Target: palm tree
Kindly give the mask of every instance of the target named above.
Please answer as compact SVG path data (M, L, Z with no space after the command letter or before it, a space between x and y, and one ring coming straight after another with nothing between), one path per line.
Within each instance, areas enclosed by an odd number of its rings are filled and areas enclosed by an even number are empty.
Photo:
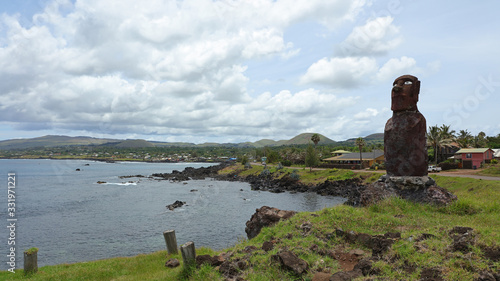
M487 145L486 135L485 133L481 131L479 134L472 139L472 146L475 148L479 148L486 147Z
M363 146L367 145L366 144L365 140L361 137L360 137L355 140L355 145L359 147L360 153L360 169L362 169L362 150Z
M473 137L471 133L466 130L460 130L459 134L457 136L456 141L460 148L465 148L469 147Z
M436 124L435 126L430 126L427 135L427 145L433 147L434 149L434 159L437 164L437 148L440 140L439 139L439 128Z
M439 132L442 142L442 146L448 147L452 145L450 144L455 141L456 137L455 136L455 130L450 130L450 126L448 125L444 125L444 124L439 128ZM441 160L443 157L443 153L442 149L440 149L441 153Z
M450 126L448 125L444 125L444 124L438 129L440 130L440 134L445 138L455 138L455 130L450 130Z
M314 144L316 146L320 141L320 136L316 133L311 136L311 140Z
M427 134L427 145L432 147L434 148L435 158L435 162L437 165L438 161L438 150L440 150L440 148L450 146L453 141L453 135L454 131L449 131L449 126L447 126L443 125L441 128L436 125L434 126L429 127L429 131Z

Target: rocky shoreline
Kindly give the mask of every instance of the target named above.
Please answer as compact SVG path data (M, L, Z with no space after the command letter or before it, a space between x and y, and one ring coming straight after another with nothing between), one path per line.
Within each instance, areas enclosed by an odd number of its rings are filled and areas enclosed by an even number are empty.
M173 181L178 181L199 180L207 178L211 178L223 181L233 181L246 182L250 184L252 190L268 191L273 193L292 192L314 192L323 196L328 195L342 197L347 199L346 204L354 206L358 206L360 203L361 194L366 188L361 179L359 178L335 181L326 181L317 185L308 185L301 183L298 179L294 179L289 172L280 178L276 178L271 175L250 175L245 177L240 176L238 172L221 175L217 172L233 164L228 162L213 166L196 168L188 167L181 171L174 170L172 173L157 173L150 175L154 178ZM130 177L125 175L123 178Z
M359 177L343 180L332 181L328 180L318 184L305 184L299 181L298 177L293 177L293 173L287 173L278 171L274 175L270 173L262 173L258 175L239 176L240 171L236 171L228 174L218 174L219 171L231 165L231 161L212 166L196 168L188 167L181 171L174 170L172 173L161 173L153 174L152 177L173 181L187 181L192 179L197 180L208 178L212 178L223 181L235 181L246 182L250 184L252 190L256 190L267 191L275 193L290 192L313 192L324 196L328 195L346 198L347 200L344 204L352 206L366 206L388 197L397 196L415 202L439 205L446 205L457 199L455 195L444 189L436 185L433 179L429 177L391 177L383 176L376 182L372 184L366 184Z

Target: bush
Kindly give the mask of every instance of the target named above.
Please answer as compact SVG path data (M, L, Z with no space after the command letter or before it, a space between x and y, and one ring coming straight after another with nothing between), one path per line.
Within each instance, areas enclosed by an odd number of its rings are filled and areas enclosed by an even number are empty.
M437 165L444 171L447 170L455 169L459 169L459 163L454 163L448 162L444 161L446 162L442 162Z
M490 163L495 165L496 164L500 163L497 161L499 160L493 159L492 159Z
M283 168L283 166L281 162L279 163L278 164L276 168L276 170L282 170Z
M248 157L245 155L243 155L240 160L241 160L241 164L244 165L246 165L249 161Z
M299 179L300 181L300 176L301 175L297 174L297 170L292 170L294 171L290 174L290 178L291 178L298 181Z
M264 169L260 174L260 176L262 176L266 177L270 175L271 174L269 170L270 169Z
M293 163L289 160L284 160L281 162L283 166L290 167L292 164Z

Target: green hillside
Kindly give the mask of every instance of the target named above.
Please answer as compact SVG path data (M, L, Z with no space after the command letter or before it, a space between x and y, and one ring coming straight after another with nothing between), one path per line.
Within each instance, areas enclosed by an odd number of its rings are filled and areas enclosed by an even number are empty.
M155 147L235 147L239 148L250 147L261 148L267 146L300 145L306 145L313 142L311 140L312 133L302 133L289 140L281 140L277 141L270 139L264 139L254 142L230 143L217 143L209 142L201 144L197 144L184 142L172 142L150 141L139 139L131 139L127 140L100 138L86 137L81 136L75 137L50 135L41 137L25 139L15 139L0 141L0 150L22 149L26 149L38 147L43 147L47 148L52 147L75 146L80 146L93 145L124 148ZM319 134L320 139L319 145L336 144L348 144L354 143L355 138L341 142L337 142L330 139L323 135ZM374 144L383 143L383 133L368 135L365 139L368 144Z
M139 139L135 139L137 140L127 140L123 141L116 145L116 147L123 148L133 148L150 147L154 147L156 146L152 143L145 140Z
M99 145L111 142L116 142L120 140L108 139L104 139L79 136L81 137L74 137L54 135L47 135L47 136L25 139L15 139L0 141L0 149L19 149L39 147L55 147L59 146L82 145Z
M303 133L286 142L286 145L302 145L311 143L312 144L311 138L314 133ZM318 134L320 138L320 142L318 144L322 145L323 144L332 144L336 142L332 140L324 136L325 135Z

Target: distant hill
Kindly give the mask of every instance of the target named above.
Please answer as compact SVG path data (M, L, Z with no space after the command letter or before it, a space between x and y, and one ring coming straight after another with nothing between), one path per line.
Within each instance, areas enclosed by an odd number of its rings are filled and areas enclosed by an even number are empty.
M384 134L382 133L377 133L369 135L365 137L363 137L363 138L367 144L377 144L382 143L383 145L384 139ZM352 138L342 142L350 145L355 143L355 140L358 138Z
M364 138L366 140L382 140L383 142L384 137L384 133L377 133L369 135Z
M314 133L303 133L286 142L285 145L302 145L311 143L312 144L311 138ZM332 144L336 143L336 142L320 134L318 134L320 138L320 142L318 144L322 145L323 144Z
M145 140L140 139L137 139L133 140L126 140L121 142L116 145L115 146L115 147L124 148L133 148L150 147L154 147L156 146L152 143Z
M269 139L263 139L253 143L253 146L256 147L274 146L278 146L285 145L288 141L289 140L284 140L276 141Z
M116 142L120 140L106 139L87 137L82 136L78 137L74 137L55 135L48 135L41 137L26 139L15 139L0 141L0 149L22 149L38 147L50 147L82 145L100 145L111 142Z
M300 145L306 145L313 142L311 140L312 133L302 133L289 140L281 140L277 141L269 139L264 139L254 142L230 143L208 143L198 144L183 142L169 142L149 141L141 139L132 139L122 140L118 139L96 138L80 136L75 137L52 135L34 138L24 139L15 139L0 141L0 149L6 150L15 149L26 149L40 147L80 146L91 145L125 148L156 147L215 147L219 146L230 147L252 147L259 148L267 146ZM355 138L340 142L336 142L328 138L323 135L319 134L320 138L320 145L330 144L347 145L353 145ZM383 133L369 135L364 138L369 144L383 143Z

